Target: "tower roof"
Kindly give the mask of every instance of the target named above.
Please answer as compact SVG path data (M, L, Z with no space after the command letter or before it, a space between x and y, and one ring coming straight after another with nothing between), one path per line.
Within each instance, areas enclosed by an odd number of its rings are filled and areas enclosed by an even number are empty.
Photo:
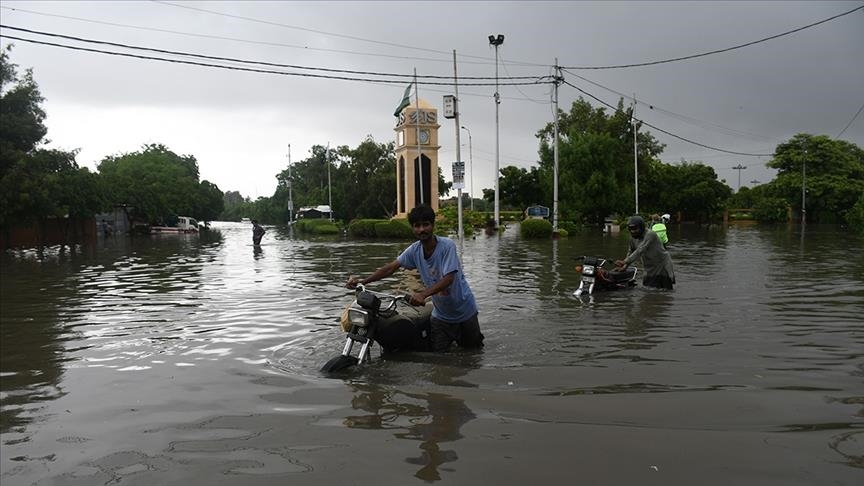
M437 109L427 101L422 98L419 98L419 103L420 109ZM415 100L413 97L411 103L405 108L415 108L416 110L418 100Z

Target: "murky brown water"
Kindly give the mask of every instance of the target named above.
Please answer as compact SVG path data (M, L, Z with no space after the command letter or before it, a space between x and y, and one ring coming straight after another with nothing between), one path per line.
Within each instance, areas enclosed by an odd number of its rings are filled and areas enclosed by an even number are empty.
M438 481L442 484L517 484L540 480L552 484L632 484L769 485L862 484L864 469L864 240L834 227L779 228L669 228L678 284L673 292L638 289L595 295L592 303L571 296L578 283L574 257L585 253L621 257L627 239L586 233L555 242L522 240L513 228L500 237L466 240L462 250L466 274L479 302L486 347L480 354L410 355L374 363L344 379L325 378L316 370L344 344L336 319L351 297L342 286L349 274L366 274L397 255L406 243L295 236L286 229L270 228L260 249L252 249L250 226L218 222L210 235L105 240L71 254L19 252L3 254L0 305L0 430L3 485L34 484L408 484ZM403 272L376 289L407 289L415 282Z

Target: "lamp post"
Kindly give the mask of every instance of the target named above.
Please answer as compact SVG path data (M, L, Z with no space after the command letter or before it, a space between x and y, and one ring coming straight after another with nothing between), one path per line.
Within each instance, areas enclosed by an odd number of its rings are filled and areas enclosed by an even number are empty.
M805 147L804 151L804 156L802 162L802 198L801 221L802 225L806 224L806 168L807 150Z
M288 182L289 198L288 203L289 219L288 223L293 225L293 196L292 192L293 180L291 173L291 147L288 143Z
M494 193L494 208L495 228L497 229L500 219L499 190L499 176L500 168L499 145L499 115L500 95L498 91L498 48L504 41L504 37L501 33L496 35L488 35L489 44L495 47L495 95L494 93L495 107L496 137L495 162L496 161L494 176L495 178Z
M736 190L736 192L740 192L741 176L741 171L747 169L747 167L739 163L737 166L731 168L738 171L738 186Z
M461 128L467 131L469 136L469 154L470 190L470 208L473 213L474 207L473 201L474 197L473 186L473 147L471 131L466 126L461 126Z

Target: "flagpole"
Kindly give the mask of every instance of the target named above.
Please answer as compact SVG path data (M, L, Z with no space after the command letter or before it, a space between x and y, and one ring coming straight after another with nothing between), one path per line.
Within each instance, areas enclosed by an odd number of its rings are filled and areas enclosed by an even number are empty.
M420 122L420 113L419 96L416 71L416 66L414 70L415 98L415 103L416 107L415 112L415 123L417 147L418 154L417 165L418 176L419 180L420 200L421 205L425 203L424 197L424 193L422 168L422 155L420 141L420 130L419 126Z

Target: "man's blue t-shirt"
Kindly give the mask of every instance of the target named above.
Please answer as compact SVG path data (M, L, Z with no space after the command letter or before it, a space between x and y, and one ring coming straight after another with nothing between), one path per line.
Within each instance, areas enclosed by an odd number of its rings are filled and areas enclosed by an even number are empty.
M437 236L437 244L431 258L425 259L422 243L418 240L404 250L398 257L399 264L405 269L417 269L423 282L426 287L431 287L449 273L457 272L450 287L432 296L433 306L432 317L449 322L461 322L467 320L478 312L475 299L465 278L457 253L455 243L449 238Z

